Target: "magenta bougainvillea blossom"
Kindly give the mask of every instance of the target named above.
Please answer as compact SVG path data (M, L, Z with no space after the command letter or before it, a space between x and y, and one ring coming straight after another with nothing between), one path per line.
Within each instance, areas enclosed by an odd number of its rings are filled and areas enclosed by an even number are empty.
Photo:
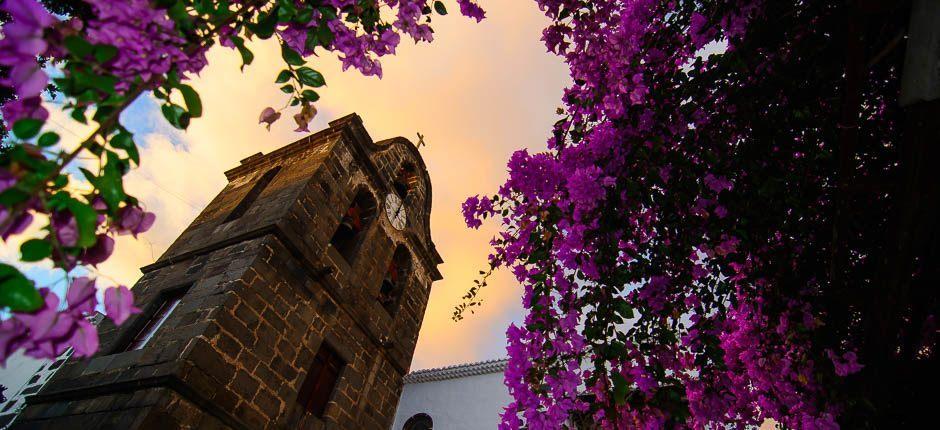
M477 228L488 218L498 219L503 229L494 239L490 268L507 267L521 284L525 319L507 330L509 361L504 379L514 400L504 412L501 428L557 429L573 424L608 429L755 428L771 418L786 429L876 428L857 378L871 378L869 356L862 355L871 316L883 310L866 301L862 292L877 285L871 256L881 255L880 240L861 240L885 229L890 200L881 192L851 193L853 209L862 214L839 226L836 202L847 193L834 187L847 169L866 183L890 181L897 164L897 77L900 53L869 64L859 95L859 118L843 119L846 74L853 66L842 52L851 6L820 1L801 2L749 0L690 2L663 0L535 1L551 21L541 36L545 46L568 63L573 84L564 91L562 115L544 152L518 151L509 158L507 182L491 197L472 196L462 205L468 227ZM917 312L904 308L894 315L908 329L909 343L891 349L915 366L932 356L934 337L925 330L937 303L929 298ZM887 28L903 28L903 11L879 17L863 38L874 46L885 46ZM832 162L846 131L858 129L863 149L841 168ZM456 319L477 302L480 280L454 312ZM830 247L839 228L846 243L842 255ZM928 280L932 270L923 262L914 275Z
M180 35L175 23L170 18L165 10L154 8L149 0L127 0L116 2L105 0L87 0L94 10L94 18L85 23L87 40L92 43L114 46L117 50L115 58L108 62L108 67L117 78L119 90L127 90L137 78L149 83L154 76L161 76L173 69L182 74L197 73L207 64L205 53L207 46L192 51L187 49L187 40Z
M139 313L140 309L136 308L133 304L133 295L127 287L121 286L119 287L111 288L105 291L105 307L108 316L114 320L116 324L121 324L133 314Z
M37 2L33 0L8 0L0 4L0 9L11 15L11 21L3 26L3 39L0 39L0 65L9 67L9 74L0 81L0 84L14 89L17 99L4 104L2 110L4 120L9 124L24 118L35 118L45 120L49 114L41 105L40 93L48 83L48 77L42 70L36 60L37 56L45 54L48 45L43 36L43 31L58 21Z
M39 358L54 358L65 352L68 348L72 348L76 356L85 357L93 355L98 349L99 342L96 328L89 320L94 314L97 304L95 280L85 277L74 278L68 289L64 306L60 306L60 299L48 289L42 289L41 293L44 299L42 307L37 311L26 313L14 313L12 317L0 323L0 364L5 363L7 358L13 351L22 348L28 356ZM108 298L122 288L126 297L132 297L125 287L107 289L105 293L105 305L108 310L108 316L117 321L121 318L126 318L127 312L134 310L133 306L127 307L126 298Z

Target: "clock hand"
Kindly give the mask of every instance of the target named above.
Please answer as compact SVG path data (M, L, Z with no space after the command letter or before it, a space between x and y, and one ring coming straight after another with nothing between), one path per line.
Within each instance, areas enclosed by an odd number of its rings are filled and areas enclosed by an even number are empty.
M403 201L399 203L399 208L397 209L394 217L396 217L400 214L404 207L404 201Z

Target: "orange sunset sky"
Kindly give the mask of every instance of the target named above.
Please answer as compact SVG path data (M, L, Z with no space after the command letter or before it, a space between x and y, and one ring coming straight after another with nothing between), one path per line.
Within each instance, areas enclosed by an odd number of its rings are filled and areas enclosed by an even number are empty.
M383 58L384 78L364 77L354 70L342 72L336 59L330 56L308 59L325 75L328 86L322 89L318 116L309 129L320 130L330 121L352 112L359 113L374 140L403 135L414 142L419 131L429 145L421 149L433 183L432 237L445 262L439 268L445 279L434 284L412 367L418 369L505 356L505 329L509 322L521 320L520 290L506 270L496 274L483 294L484 308L457 324L450 319L453 308L484 266L496 225L486 224L479 230L466 229L459 207L465 198L474 194L492 194L506 177L505 162L515 149L544 149L563 90L569 81L564 63L547 52L539 39L547 21L533 1L481 0L488 17L480 24L459 15L456 4L450 3L451 14L434 17L435 41L418 45L404 38L395 56ZM240 59L234 51L217 47L209 53L210 65L192 83L202 96L205 113L184 132L172 129L161 119L156 103L142 99L123 115L122 122L135 132L142 147L142 166L125 178L126 189L159 216L155 227L136 242L128 237L119 237L115 255L99 269L103 282L133 284L140 275L138 268L156 259L225 184L224 172L252 153L271 151L304 136L295 132L290 109L268 132L258 122L259 112L266 106L281 107L287 100L273 82L282 65L277 44L269 41L250 45L256 56L254 63L239 74ZM52 125L60 129L66 147L88 133L53 108Z

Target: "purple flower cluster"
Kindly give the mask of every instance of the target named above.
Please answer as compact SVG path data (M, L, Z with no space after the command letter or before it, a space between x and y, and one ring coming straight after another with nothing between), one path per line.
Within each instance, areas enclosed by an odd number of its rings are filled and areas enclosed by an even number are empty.
M10 14L12 20L2 26L3 37L0 41L0 64L10 68L8 76L2 80L0 84L12 88L17 98L4 104L2 110L4 120L10 125L23 118L31 118L45 120L49 114L41 105L40 93L48 83L48 77L37 63L37 57L46 53L48 45L44 39L44 31L58 21L35 0L7 0L0 4L0 9Z
M485 12L479 5L475 3L471 0L457 0L462 14L465 16L473 18L478 22L482 21L485 17Z
M14 215L6 206L0 205L0 226L3 226L0 232L0 238L5 241L11 236L22 233L33 222L33 215L28 211L24 211L18 215ZM18 179L8 171L4 169L0 169L0 193L14 186ZM30 206L35 206L33 201ZM15 217L12 221L10 217Z
M38 310L30 313L14 313L12 317L0 322L0 365L3 365L10 354L20 348L25 350L26 355L37 358L55 358L71 347L77 357L85 357L93 355L98 349L99 341L96 328L89 320L95 311L97 304L95 281L86 277L80 277L72 280L67 292L65 305L60 307L60 298L47 289L41 289L41 294L44 300L43 306ZM118 324L122 324L130 314L141 312L133 304L133 298L127 287L121 286L107 289L104 296L107 315Z
M490 216L494 215L492 201L489 197L474 196L467 199L462 206L463 215L468 226L472 228L479 228L482 224L481 218L485 216Z
M39 290L44 304L34 312L13 312L11 317L0 322L0 365L16 350L23 349L27 355L37 358L56 358L68 348L73 348L77 356L90 356L98 350L97 330L89 321L97 305L95 281L87 277L78 277L71 280L62 307L60 298L46 287ZM96 229L100 231L93 246L82 248L79 244L80 232L76 218L70 211L49 211L49 235L45 240L56 244L53 253L56 265L65 270L70 270L80 264L95 266L105 261L113 253L115 241L110 234L130 234L135 236L150 229L155 221L155 215L136 206L124 206L107 226L107 218L103 214L107 208L101 199L97 198L90 205L99 212ZM140 312L133 304L133 296L126 286L117 286L104 291L104 305L107 315L118 324L122 323L132 314ZM6 227L2 237L5 241L9 235L21 233L33 220L33 212L45 212L38 199L33 199L24 211ZM0 168L0 193L16 183L15 175ZM5 222L11 213L6 206L0 206L0 222Z
M198 73L207 63L204 49L199 49L194 52L186 52L187 41L179 35L174 23L167 15L165 10L154 8L148 0L130 0L115 2L104 0L88 0L95 13L95 17L86 23L86 32L88 40L93 43L110 45L118 48L118 54L106 64L108 71L120 79L118 90L126 90L135 82L147 83L152 77L163 75L174 67L181 73Z
M491 202L471 196L462 207L468 227L479 228L484 218L501 213L503 230L494 240L490 266L508 266L523 288L522 303L528 311L523 324L507 329L509 361L504 380L514 400L505 411L501 428L555 429L580 416L605 429L746 428L772 418L790 428L835 429L839 406L828 402L820 380L822 373L841 378L862 370L854 352L824 356L811 346L816 323L812 296L819 287L808 281L798 294L788 294L763 274L784 255L795 259L803 249L779 231L748 238L734 225L735 209L728 202L737 198L748 178L720 158L733 154L747 130L738 130L715 114L736 109L714 92L700 100L687 100L690 74L708 72L713 63L697 58L699 49L712 41L727 40L731 50L748 31L749 22L763 13L763 0L730 0L676 10L676 3L664 0L599 1L536 0L552 22L541 35L548 50L565 58L575 85L565 90L566 116L557 123L546 153L515 152L508 162L509 178ZM707 129L727 140L714 141Z
M865 366L857 362L857 354L853 351L848 351L840 356L836 354L831 350L827 350L826 353L834 365L835 373L839 376L847 376L859 372Z
M429 24L420 22L424 16L423 9L426 3L424 0L379 0L377 7L387 7L395 12L395 20L390 27L380 28L372 32L363 31L360 27L343 18L342 14L325 22L333 36L333 40L329 48L337 53L344 71L351 67L358 69L363 75L382 77L382 68L378 58L387 55L394 55L402 34L408 35L416 42L433 42L433 31ZM320 11L315 11L310 21L306 23L290 23L278 30L279 35L289 47L305 56L314 54L313 49L307 45L308 32L322 23ZM485 18L485 13L481 7L469 0L457 0L464 15L480 21ZM340 10L355 5L355 1L339 0L330 0L325 2Z

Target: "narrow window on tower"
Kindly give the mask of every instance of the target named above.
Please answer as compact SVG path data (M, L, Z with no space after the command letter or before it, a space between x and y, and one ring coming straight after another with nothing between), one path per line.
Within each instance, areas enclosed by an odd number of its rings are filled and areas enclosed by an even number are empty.
M403 245L399 245L396 250L384 276L379 293L378 300L389 314L393 316L396 312L409 275L411 271L411 257L409 252Z
M324 341L320 347L301 387L296 402L307 411L318 417L322 417L345 364L341 357Z
M223 223L227 223L235 220L243 216L257 199L267 186L268 186L281 169L280 165L268 170L268 171L258 179L245 196L225 219Z
M352 262L366 232L376 213L376 203L371 194L363 188L357 194L349 208L344 213L341 219L340 224L331 239L330 243L348 263Z
M406 201L409 196L414 189L417 183L417 175L414 166L409 163L405 163L399 170L393 183L393 187L395 191L402 200L402 201Z
M189 287L177 289L161 296L159 305L155 311L143 326L129 342L123 351L130 351L144 348L179 305Z

